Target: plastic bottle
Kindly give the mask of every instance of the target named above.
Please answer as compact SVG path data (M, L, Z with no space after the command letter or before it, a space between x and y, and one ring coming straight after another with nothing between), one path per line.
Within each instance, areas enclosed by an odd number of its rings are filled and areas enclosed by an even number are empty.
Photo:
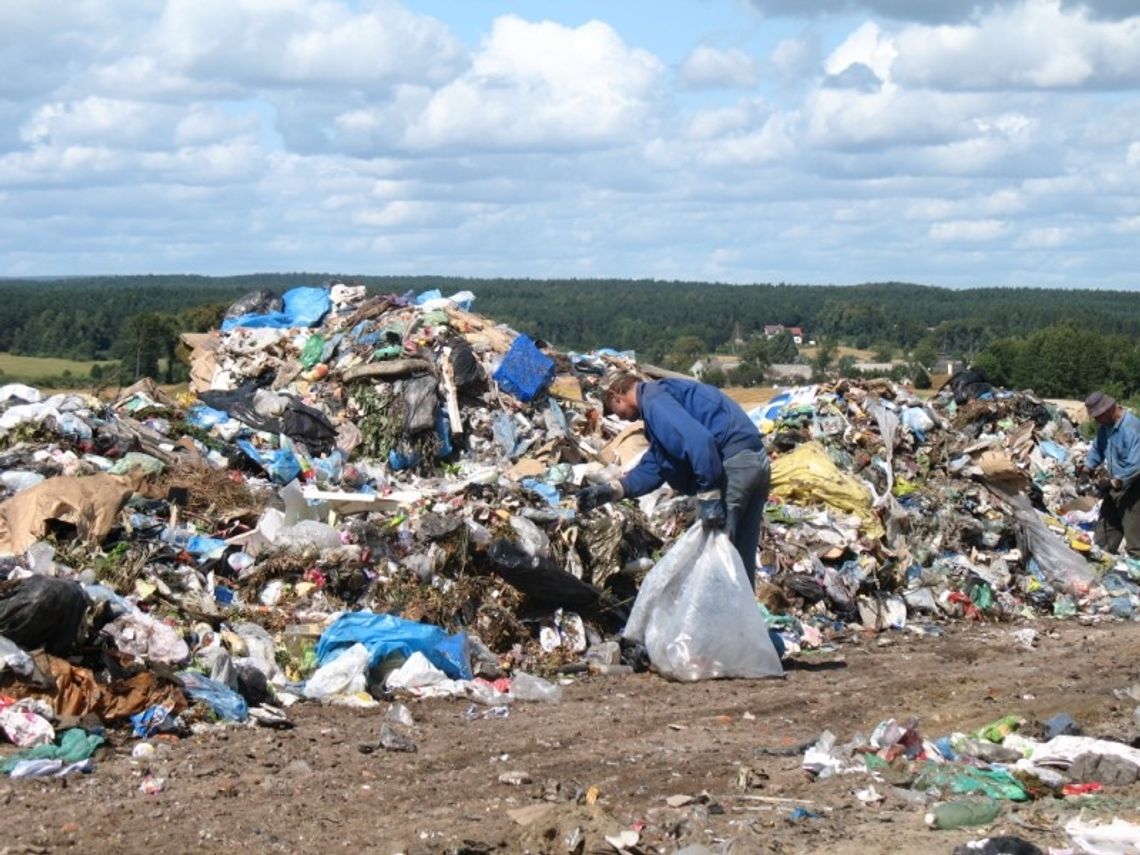
M996 800L988 798L969 798L936 804L925 816L926 823L933 829L944 830L987 824L993 822L1000 815L1000 806Z

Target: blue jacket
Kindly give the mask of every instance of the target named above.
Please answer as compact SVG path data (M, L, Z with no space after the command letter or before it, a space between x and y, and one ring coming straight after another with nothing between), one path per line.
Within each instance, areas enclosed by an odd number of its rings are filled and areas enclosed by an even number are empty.
M1110 426L1100 426L1086 458L1086 467L1091 470L1104 461L1109 477L1120 480L1126 489L1140 473L1140 419L1129 411L1125 411L1119 422Z
M738 404L714 387L694 381L667 379L638 384L637 400L650 446L638 464L620 480L626 497L635 497L650 492L666 482L680 493L693 494L713 489L725 489L723 461L742 451L764 451L763 442L756 427Z

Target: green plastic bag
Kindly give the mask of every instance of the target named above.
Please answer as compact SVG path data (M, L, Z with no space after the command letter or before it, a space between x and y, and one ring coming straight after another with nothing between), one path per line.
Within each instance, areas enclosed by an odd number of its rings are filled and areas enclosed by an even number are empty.
M80 728L73 728L58 734L56 743L36 746L5 758L0 764L0 773L8 775L20 761L38 759L57 759L68 765L82 761L92 756L98 747L104 743L104 738L96 734L89 734Z
M1006 737L1018 730L1023 722L1021 717L1014 715L1010 715L997 720L979 729L976 735L991 742L1001 744Z
M1018 801L1026 801L1028 797L1023 787L1014 777L1004 771L992 770L983 770L972 767L954 763L943 764L927 763L914 782L913 789L921 791L936 789L944 794L949 793L961 795L970 794L982 794L991 798Z
M326 343L320 334L312 334L306 342L300 356L300 363L304 369L310 369L319 363Z

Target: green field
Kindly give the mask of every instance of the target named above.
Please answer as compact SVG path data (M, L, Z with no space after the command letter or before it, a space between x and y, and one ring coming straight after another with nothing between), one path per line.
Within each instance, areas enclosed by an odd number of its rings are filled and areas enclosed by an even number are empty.
M92 366L99 364L108 365L112 363L91 361L76 361L59 358L19 356L0 351L0 376L11 379L32 380L37 378L60 377L66 372L78 379L89 379Z

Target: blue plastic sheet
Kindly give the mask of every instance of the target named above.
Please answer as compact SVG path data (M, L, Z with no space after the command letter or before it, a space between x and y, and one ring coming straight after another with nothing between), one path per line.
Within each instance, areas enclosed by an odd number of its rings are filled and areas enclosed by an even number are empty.
M186 552L196 556L204 556L210 553L224 549L226 545L225 540L199 535L194 535L188 538L185 548Z
M546 501L549 506L557 508L561 506L561 498L558 489L554 486L545 482L530 478L526 478L521 483L524 488L536 494Z
M241 439L235 443L248 457L260 465L276 483L284 485L298 477L301 472L301 465L295 454L287 448L283 448L268 452L263 452L247 440Z
M219 718L235 721L245 721L248 716L248 707L246 701L238 694L225 685L194 671L185 671L177 674L186 693L192 700L205 702Z
M438 289L432 289L419 294L415 299L416 305L422 305L428 301L442 298L442 292Z
M328 289L320 287L308 287L302 286L286 292L283 296L283 311L259 315L247 315L224 320L220 328L224 332L238 327L257 328L288 328L311 327L318 325L331 306Z
M229 413L204 405L195 405L187 412L186 419L189 423L196 427L208 430L216 425L224 423L230 420Z
M146 738L161 732L177 730L177 725L175 719L171 717L171 709L165 706L156 705L130 717L133 733L137 737Z
M406 658L419 651L451 678L469 680L473 678L470 663L469 643L465 632L450 636L440 627L410 621L390 615L367 612L355 612L343 615L324 632L318 642L315 652L320 665L326 664L343 650L357 643L363 644L369 651L371 668L393 653Z
M532 340L524 334L520 334L516 339L493 375L494 379L505 391L524 402L530 401L549 385L554 378L555 364L551 359L541 352Z
M396 449L389 450L388 461L389 468L393 471L401 471L412 468L419 464L422 460L422 455L418 452L408 452Z

